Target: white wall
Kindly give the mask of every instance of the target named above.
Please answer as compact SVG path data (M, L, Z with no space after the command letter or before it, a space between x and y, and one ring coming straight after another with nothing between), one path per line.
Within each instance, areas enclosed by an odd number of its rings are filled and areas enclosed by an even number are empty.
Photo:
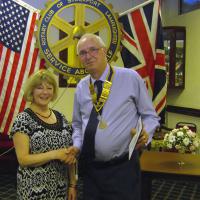
M127 10L145 1L146 0L105 0L106 3L111 4L112 4L114 11L119 12L119 13ZM22 0L25 2L40 10L43 9L45 9L45 4L49 1L45 0Z
M200 30L199 22L200 16L200 9L181 15L178 15L178 0L165 0L162 7L163 15L163 21L165 26L186 26L186 49L185 72L185 89L181 90L173 89L168 90L167 97L167 104L170 105L185 107L197 109L200 109L200 83L199 79L200 75L200 38L199 40ZM167 113L167 125L173 128L178 121L184 121L196 123L198 127L198 130L200 130L200 117L192 117L184 115L169 113Z

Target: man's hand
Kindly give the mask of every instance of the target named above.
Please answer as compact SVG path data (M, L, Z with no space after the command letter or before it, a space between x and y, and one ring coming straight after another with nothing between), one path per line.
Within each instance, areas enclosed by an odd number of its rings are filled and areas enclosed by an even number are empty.
M67 148L61 148L63 149L59 149L54 151L55 153L56 159L60 160L60 161L65 163L68 164L72 164L76 163L76 157L73 155L75 154L69 153Z
M149 136L145 130L143 129L145 128L143 128L141 133L136 144L135 150L136 148L138 150L144 148L145 147L147 142L148 142ZM131 133L130 133L133 138L136 133L136 129L132 128L131 131Z
M136 133L136 129L134 128L132 128L130 133L133 138Z
M136 148L137 150L141 149L145 147L148 141L149 137L149 136L145 130L143 128L142 131L136 144Z
M71 146L67 148L67 152L74 155L76 157L80 150L76 147L75 146Z
M79 154L79 149L78 148L74 146L71 146L67 148L65 154L66 156L64 162L67 164L72 164L76 163L76 159L78 152Z

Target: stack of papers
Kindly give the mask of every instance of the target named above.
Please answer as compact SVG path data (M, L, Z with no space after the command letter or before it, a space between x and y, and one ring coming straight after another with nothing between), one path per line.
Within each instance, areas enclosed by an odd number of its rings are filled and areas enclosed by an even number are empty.
M129 161L133 152L138 139L142 131L143 126L142 128L142 121L140 116L136 125L136 129L135 127L136 131L136 133L133 137L129 145Z

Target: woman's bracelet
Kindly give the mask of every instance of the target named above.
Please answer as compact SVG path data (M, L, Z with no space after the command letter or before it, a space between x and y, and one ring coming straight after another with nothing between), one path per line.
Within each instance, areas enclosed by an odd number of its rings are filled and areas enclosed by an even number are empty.
M77 185L75 184L69 184L69 187L73 188L77 188Z

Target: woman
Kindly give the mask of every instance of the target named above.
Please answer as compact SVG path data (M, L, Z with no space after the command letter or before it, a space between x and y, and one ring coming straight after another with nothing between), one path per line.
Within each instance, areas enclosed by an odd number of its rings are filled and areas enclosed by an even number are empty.
M30 106L20 113L18 115L13 125L11 132L13 139L19 166L17 174L17 198L21 200L29 199L33 200L37 199L58 200L66 200L68 195L68 200L76 200L76 192L75 165L76 159L70 151L68 147L72 143L71 134L72 130L70 125L63 115L57 111L50 108L49 103L57 98L58 87L53 75L47 70L44 69L37 72L28 79L24 92L24 97L26 101L30 102Z

